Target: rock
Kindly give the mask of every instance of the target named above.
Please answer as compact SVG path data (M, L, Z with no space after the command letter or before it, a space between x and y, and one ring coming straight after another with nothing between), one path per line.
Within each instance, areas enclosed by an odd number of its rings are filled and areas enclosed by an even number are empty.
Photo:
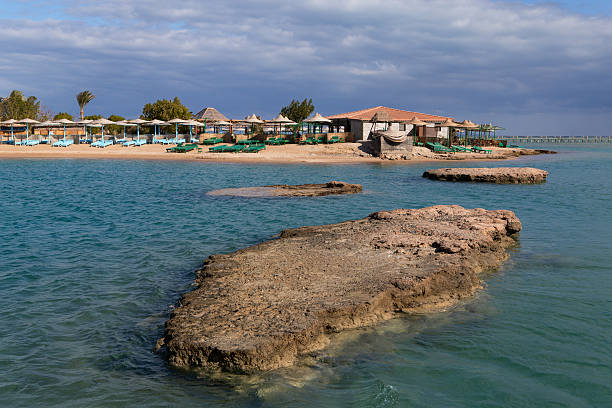
M331 181L324 184L283 185L272 185L260 187L230 188L211 191L207 194L214 195L226 195L246 197L259 197L282 196L305 197L322 196L338 194L352 194L361 192L364 188L358 184L353 184L337 181Z
M503 210L465 209L459 206L435 206L421 209L404 209L376 212L363 219L329 225L305 227L283 231L279 238L224 255L211 255L197 274L196 289L184 295L166 323L165 335L157 344L172 365L185 367L204 367L238 373L248 373L293 365L306 353L322 349L329 343L331 334L344 330L366 326L403 314L443 309L481 288L480 272L498 267L507 256L505 250L516 242L511 236L521 229L520 221L512 212Z
M545 182L549 172L540 169L532 168L506 167L500 168L444 168L425 171L423 177L441 181L478 182L485 182L503 184L532 184Z

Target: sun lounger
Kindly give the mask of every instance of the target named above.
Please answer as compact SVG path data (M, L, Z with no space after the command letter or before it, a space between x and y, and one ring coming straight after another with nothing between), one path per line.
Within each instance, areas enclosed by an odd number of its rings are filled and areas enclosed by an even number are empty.
M450 147L456 152L471 152L471 149L463 146L453 145Z
M127 147L135 145L136 141L132 140L130 141L126 141L121 144L126 147Z
M304 145L309 144L313 145L317 143L316 139L309 137L304 140L300 141L299 144Z
M222 138L210 138L202 141L202 144L207 145L213 145L224 142Z
M478 146L474 146L472 149L473 152L480 153L491 154L492 152L492 150L484 149Z
M38 140L30 140L26 142L25 145L30 146L34 146L39 144L41 142Z
M253 145L247 146L246 148L241 151L241 152L246 153L256 153L267 148L266 147L264 144L255 144Z
M140 139L142 140L138 140L134 141L134 146L137 147L141 146L147 143L146 139Z
M424 145L427 147L431 150L438 153L443 152L441 153L452 152L454 151L452 149L442 145L438 143L433 143L429 142Z
M337 136L333 136L327 140L328 145L329 144L340 143L341 141L339 137Z

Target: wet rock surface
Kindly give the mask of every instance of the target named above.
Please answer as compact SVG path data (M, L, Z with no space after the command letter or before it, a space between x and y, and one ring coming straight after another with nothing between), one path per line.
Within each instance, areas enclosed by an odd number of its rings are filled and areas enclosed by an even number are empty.
M443 181L466 182L482 182L502 184L533 184L545 182L549 173L541 169L531 168L507 167L501 167L499 168L444 168L428 170L423 173L423 177L435 180Z
M363 219L329 225L305 227L283 231L278 238L228 254L210 256L197 273L196 289L185 294L167 322L164 337L158 341L158 348L174 366L201 367L240 373L268 370L295 364L300 356L325 347L335 332L366 326L407 313L439 310L473 294L481 285L479 272L496 268L507 256L505 249L514 245L513 235L521 230L521 223L510 210L465 209L459 206L435 206L421 209L401 209L374 213Z
M362 191L363 187L358 184L353 184L337 181L332 181L322 184L285 185L273 185L258 187L230 188L211 191L208 195L234 196L247 197L272 197L276 196L295 197L307 197L322 196L340 194L354 194Z

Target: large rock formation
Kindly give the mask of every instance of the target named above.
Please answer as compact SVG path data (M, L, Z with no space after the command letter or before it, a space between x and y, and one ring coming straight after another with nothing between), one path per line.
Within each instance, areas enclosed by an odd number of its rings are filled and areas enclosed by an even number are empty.
M463 182L485 182L503 184L528 184L541 183L545 182L549 172L540 169L532 168L506 167L498 168L444 168L425 171L422 176L433 180Z
M336 181L332 181L324 184L283 185L273 185L257 187L229 188L211 191L207 194L214 195L225 195L247 197L261 197L282 196L305 197L322 196L338 194L352 194L361 192L364 188L358 184L352 184Z
M184 295L166 324L165 336L158 343L172 365L214 368L241 373L273 369L294 364L301 354L323 348L329 341L329 335L342 330L370 325L402 313L421 312L443 308L475 292L480 286L479 272L497 267L507 256L505 249L515 243L511 236L521 230L521 223L511 211L501 210L467 209L457 206L436 206L420 209L402 209L374 213L363 219L328 225L283 230L279 238L225 255L211 255L197 274L196 289Z

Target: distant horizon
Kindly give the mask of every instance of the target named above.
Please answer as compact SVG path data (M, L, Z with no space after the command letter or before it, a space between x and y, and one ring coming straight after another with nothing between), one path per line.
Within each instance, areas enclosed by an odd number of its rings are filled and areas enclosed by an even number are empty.
M576 0L465 0L458 4L436 1L353 0L345 4L330 4L315 0L290 5L274 0L259 4L241 0L230 2L188 0L171 5L159 0L143 2L112 0L105 2L66 0L44 4L30 0L17 2L0 0L3 10L0 27L0 43L6 63L0 65L0 96L6 96L15 89L36 97L53 112L76 112L75 93L88 89L97 96L85 109L88 114L140 116L143 104L178 96L194 113L209 105L234 118L253 114L271 118L293 99L312 98L318 113L330 115L379 105L499 125L512 134L557 134L606 135L612 111L612 76L608 67L612 62L612 5L602 0L586 3Z

